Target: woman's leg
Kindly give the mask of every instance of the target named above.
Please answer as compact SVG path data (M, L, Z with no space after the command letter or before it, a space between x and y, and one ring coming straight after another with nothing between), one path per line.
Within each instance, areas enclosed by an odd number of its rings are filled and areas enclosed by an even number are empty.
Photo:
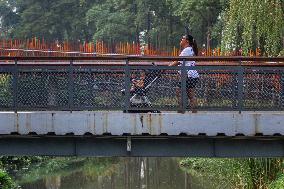
M185 113L183 112L182 111L182 103L181 94L181 90L179 87L176 89L176 93L178 102L178 111L176 112L181 113Z
M197 101L195 97L195 88L189 88L188 91L188 96L190 107L192 111L192 113L196 113L197 111L196 109L197 105Z

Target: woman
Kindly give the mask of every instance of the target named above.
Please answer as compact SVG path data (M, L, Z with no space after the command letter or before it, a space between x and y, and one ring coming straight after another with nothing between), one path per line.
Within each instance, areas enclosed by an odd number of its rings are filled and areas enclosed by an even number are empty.
M197 112L196 107L197 101L196 103L195 94L195 88L199 80L199 75L197 71L195 70L188 70L187 75L186 85L187 93L189 99L189 103L192 110L192 113L196 113ZM190 35L186 35L184 36L183 36L180 42L180 45L182 49L182 51L179 56L197 56L198 54L198 50L196 42L192 36ZM185 64L185 66L195 66L195 61L186 61ZM168 66L177 66L181 64L182 64L182 62L176 61L172 63ZM179 86L178 94L180 94L181 83Z

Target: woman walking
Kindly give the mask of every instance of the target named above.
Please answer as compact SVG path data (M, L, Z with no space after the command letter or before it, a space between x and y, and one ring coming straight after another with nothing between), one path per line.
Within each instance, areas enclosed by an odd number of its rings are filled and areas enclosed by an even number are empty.
M186 84L187 94L189 99L189 103L192 111L192 113L196 113L198 111L196 110L197 102L195 96L195 88L199 80L199 75L197 71L195 70L188 70L187 73L187 77ZM180 45L182 49L182 51L179 56L197 56L198 54L198 50L196 42L194 38L190 35L186 35L181 38ZM195 66L195 61L185 61L185 66ZM177 61L173 62L168 66L177 66L182 64L181 62ZM180 94L181 84L180 82L179 87L178 94Z

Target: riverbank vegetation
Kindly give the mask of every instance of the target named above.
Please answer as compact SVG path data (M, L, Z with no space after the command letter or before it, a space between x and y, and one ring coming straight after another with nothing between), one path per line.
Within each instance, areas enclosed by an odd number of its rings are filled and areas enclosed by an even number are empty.
M31 183L36 182L43 179L52 179L66 176L80 172L84 173L86 177L96 177L111 174L113 171L118 159L119 158L88 158L66 157L43 157L39 156L27 157L20 157L4 156L0 158L0 188L7 189L11 189L16 188L27 183Z
M12 189L17 188L18 185L16 184L15 179L16 178L13 178L12 174L15 174L21 170L26 170L30 168L33 164L46 160L47 160L47 157L34 156L32 157L25 157L5 156L0 156L0 189Z
M193 177L193 181L199 184L200 188L227 188L236 189L240 188L251 189L275 189L284 188L284 163L283 159L277 158L259 158L237 159L220 159L212 158L214 159L202 158L187 158L180 161L181 167Z
M175 185L174 179L178 178L185 181L185 185L192 188L207 189L223 188L226 189L275 189L284 188L284 159L276 158L250 158L242 159L212 158L184 158L186 159L174 158L84 158L68 157L64 158L52 157L1 157L0 176L0 189L12 189L21 186L27 186L34 183L41 184L43 180L46 186L55 183L61 185L64 179L71 178L75 176L81 179L78 183L92 183L98 186L104 182L115 184L120 187L126 186L133 187L145 185L154 186L171 185ZM178 168L180 166L184 173Z
M14 182L10 176L9 177L8 173L0 168L0 188L3 189L12 189L16 187L15 183Z

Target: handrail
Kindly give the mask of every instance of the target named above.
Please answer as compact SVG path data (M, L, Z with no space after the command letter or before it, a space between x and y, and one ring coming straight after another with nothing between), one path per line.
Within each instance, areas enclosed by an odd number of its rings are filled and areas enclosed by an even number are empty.
M198 62L197 66L192 68L200 73L200 81L196 87L199 95L199 108L205 110L232 110L241 112L247 110L263 110L284 111L284 57L271 58L257 57L212 57L135 57L127 56L107 57L9 57L8 63L3 61L4 57L0 57L1 76L4 82L0 100L0 109L4 109L17 111L22 110L66 110L70 111L79 110L104 110L108 109L129 111L136 110L163 110L167 111L180 109L184 112L187 108L188 98L186 94L186 70L193 70L185 66L166 67L171 60L212 60L217 62ZM153 104L145 97L141 97L145 102L136 107L135 101L131 101L131 92L132 80L139 77L140 70L145 70L149 78L159 74L158 83L149 95L152 99ZM180 87L182 92L179 98L175 90ZM262 61L270 62L275 61L280 63L258 63ZM153 61L157 63L161 66L151 66ZM123 88L125 92L124 97L121 93ZM108 68L104 63L113 66ZM224 59L228 62L218 62ZM97 60L108 60L111 62ZM178 71L182 74L180 78ZM160 60L167 60L167 63ZM92 61L83 61L87 59ZM134 103L132 107L130 102ZM180 99L181 103L176 100Z
M181 60L196 61L246 61L277 62L283 62L284 64L284 56L280 57L256 57L234 56L225 56L213 57L215 56L209 57L200 56L188 57L184 57L162 56L128 56L117 55L113 56L105 56L83 57L62 57L34 56L30 57L12 56L0 56L0 60L4 61L5 60L18 60L22 61L29 60L56 60L69 61L71 60L76 61L80 60L84 61L91 60L119 60L140 61L149 61L153 60L162 61L172 61L176 60L183 61Z

